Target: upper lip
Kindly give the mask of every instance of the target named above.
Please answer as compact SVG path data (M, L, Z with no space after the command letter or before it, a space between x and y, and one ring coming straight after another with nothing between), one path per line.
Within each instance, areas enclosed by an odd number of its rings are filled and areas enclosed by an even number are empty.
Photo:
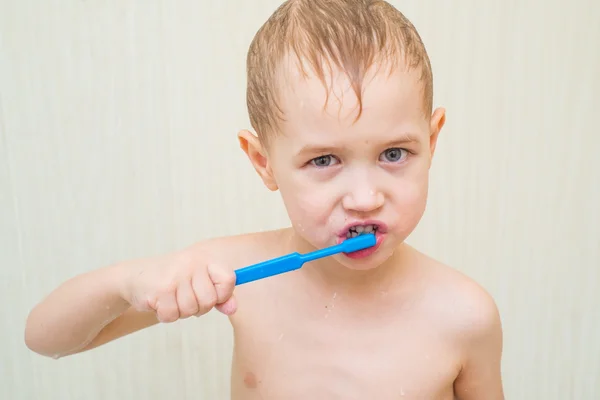
M347 236L348 233L351 228L356 226L373 225L377 225L377 231L384 234L387 230L387 226L381 221L375 220L365 220L363 221L355 221L346 225L345 227L338 232L338 236L343 237Z

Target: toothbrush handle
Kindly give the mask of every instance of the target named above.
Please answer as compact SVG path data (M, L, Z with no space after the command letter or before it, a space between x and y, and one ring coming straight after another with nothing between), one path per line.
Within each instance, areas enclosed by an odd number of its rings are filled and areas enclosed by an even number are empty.
M253 281L276 275L298 269L303 265L304 261L299 253L292 253L277 258L262 262L239 269L235 271L236 277L236 285L239 285Z

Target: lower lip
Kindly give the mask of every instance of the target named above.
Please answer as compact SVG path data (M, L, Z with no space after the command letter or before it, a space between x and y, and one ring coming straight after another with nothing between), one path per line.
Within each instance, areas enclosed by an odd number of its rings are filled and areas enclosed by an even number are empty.
M383 240L384 234L377 232L375 233L376 239L376 243L374 246L364 249L349 253L342 253L346 256L352 259L360 259L368 257L376 252ZM341 242L347 239L344 239L339 242Z

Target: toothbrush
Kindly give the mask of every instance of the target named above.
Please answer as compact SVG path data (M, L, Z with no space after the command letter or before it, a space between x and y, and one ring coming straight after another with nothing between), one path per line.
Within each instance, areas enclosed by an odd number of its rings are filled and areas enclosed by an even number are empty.
M299 269L304 263L343 252L348 253L372 247L376 244L376 238L374 234L363 234L354 238L348 239L339 244L304 254L300 254L296 252L262 262L236 270L236 285L238 285Z

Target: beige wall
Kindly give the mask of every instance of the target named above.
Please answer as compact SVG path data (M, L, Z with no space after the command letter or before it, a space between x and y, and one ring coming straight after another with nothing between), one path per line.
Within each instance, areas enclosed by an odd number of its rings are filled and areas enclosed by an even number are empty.
M220 315L153 328L88 353L56 361L35 356L25 348L22 336L26 315L35 302L66 278L120 259L168 251L207 237L284 226L287 218L277 195L265 191L238 147L235 136L237 129L249 126L244 103L245 52L255 30L278 4L278 0L246 1L0 1L0 309L0 399L226 399L231 349L229 326ZM504 376L507 398L529 400L600 399L600 138L597 109L600 105L600 3L595 1L554 2L531 0L519 2L443 1L394 1L418 26L431 54L435 74L436 104L447 106L448 119L434 164L429 210L410 243L476 278L494 295L501 310L505 332Z

